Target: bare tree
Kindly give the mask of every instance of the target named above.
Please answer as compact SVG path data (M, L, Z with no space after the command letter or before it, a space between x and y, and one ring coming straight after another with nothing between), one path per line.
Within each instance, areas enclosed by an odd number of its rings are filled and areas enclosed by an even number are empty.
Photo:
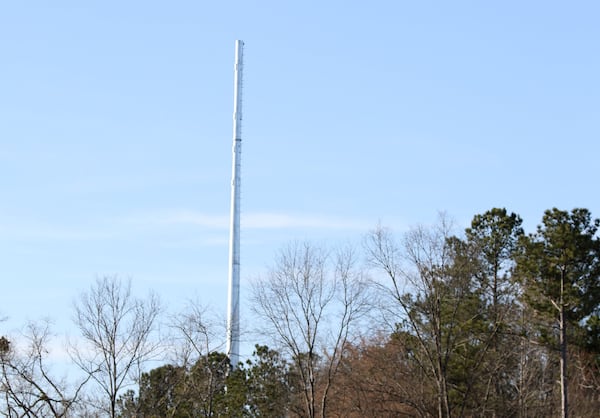
M312 418L326 415L328 396L344 352L349 343L353 329L368 310L369 294L366 277L357 266L355 252L347 248L331 258L328 251L308 243L301 244L295 243L283 249L269 275L256 281L253 288L253 310L268 323L266 328L292 359L293 370L298 376L298 390L303 401L300 415Z
M225 321L221 321L211 314L210 310L197 301L191 301L185 310L174 315L171 319L169 325L173 333L170 338L172 345L170 348L175 355L175 363L187 368L191 367L200 357L205 356L214 351L219 351L224 347L222 336L225 332L223 325Z
M62 379L54 377L48 364L49 349L51 333L48 321L28 324L23 335L23 345L15 344L4 337L0 337L0 392L3 396L0 414L9 417L67 417L74 408L78 400L81 390L89 379L84 379L73 385L69 384Z
M82 293L75 305L75 315L74 320L82 335L85 342L84 346L73 346L71 351L72 359L99 387L105 398L102 404L95 406L111 417L115 418L119 392L129 384L138 380L143 364L158 352L159 344L152 337L157 317L160 311L160 304L158 298L151 294L145 299L136 298L131 293L131 280L122 281L117 277L105 277L97 279L89 292Z
M400 330L416 342L412 358L422 370L425 376L431 376L437 391L437 413L440 418L451 417L452 405L450 401L450 369L457 362L471 374L469 379L463 379L465 387L454 391L464 398L460 403L463 409L470 389L475 371L481 362L481 357L487 349L485 341L472 344L473 353L464 356L457 348L461 344L464 348L472 337L469 330L478 319L477 299L471 291L471 281L474 276L473 265L460 241L451 235L452 223L442 214L437 224L430 228L419 226L409 231L405 236L401 247L396 244L389 230L379 227L367 237L366 248L370 262L385 273L389 281L384 287L400 309L401 315L397 320Z
M196 301L190 303L186 309L173 317L170 324L174 332L171 341L175 344L172 349L176 356L175 363L186 371L179 383L179 390L181 394L185 395L183 400L188 403L187 407L194 415L211 416L218 414L217 401L226 393L225 389L227 374L229 370L229 359L223 354L217 351L223 347L221 335L225 335L225 328L219 325L224 324L212 315L208 309Z
M411 352L407 350L401 336L393 333L391 337L381 334L361 341L349 348L341 366L338 380L333 392L328 415L334 417L376 417L387 418L404 416L409 417L431 417L434 412L430 407L434 402L430 401L435 389L422 371L410 361Z

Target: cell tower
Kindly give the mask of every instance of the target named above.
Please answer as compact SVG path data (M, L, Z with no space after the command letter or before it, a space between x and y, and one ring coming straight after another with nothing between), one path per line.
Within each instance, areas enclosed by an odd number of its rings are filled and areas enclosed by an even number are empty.
M240 329L239 314L240 274L240 188L241 154L242 98L243 40L236 40L235 47L234 98L233 127L233 154L230 225L229 262L228 301L227 342L226 350L231 366L236 366L239 362Z

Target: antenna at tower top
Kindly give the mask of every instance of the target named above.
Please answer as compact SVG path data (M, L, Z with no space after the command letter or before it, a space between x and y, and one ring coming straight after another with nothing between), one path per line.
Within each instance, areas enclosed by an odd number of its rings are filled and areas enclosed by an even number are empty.
M235 41L234 92L233 133L233 150L230 229L229 256L228 306L227 334L226 351L232 367L236 366L239 362L240 324L239 317L240 271L240 218L241 146L242 140L241 136L242 118L242 85L243 51L244 42L240 40Z
M240 40L236 40L235 49L234 85L234 122L233 126L234 130L233 140L241 139L242 117L242 105L243 69L243 52L244 42Z

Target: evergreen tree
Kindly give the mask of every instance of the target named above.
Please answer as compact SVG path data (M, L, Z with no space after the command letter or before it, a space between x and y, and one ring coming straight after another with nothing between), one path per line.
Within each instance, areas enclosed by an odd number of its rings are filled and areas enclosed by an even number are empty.
M285 416L289 408L290 398L290 389L288 384L289 376L287 363L277 351L270 349L266 346L256 344L252 359L247 361L247 369L248 407L252 417L280 417Z
M547 320L549 325L541 331L543 340L552 345L554 341L558 341L557 346L560 353L560 371L561 405L562 416L567 418L569 409L567 379L567 336L576 334L582 329L581 325L589 321L592 332L594 317L600 304L600 242L596 234L600 223L598 219L592 220L590 212L586 209L575 209L570 212L554 209L545 212L542 222L536 233L523 237L517 261L518 272L523 283L525 300L541 317ZM574 339L573 343L583 343Z
M517 406L514 382L518 373L518 350L514 349L521 344L513 325L518 321L520 308L517 304L518 287L513 279L511 274L514 264L514 255L519 239L523 234L522 219L514 213L509 213L503 208L494 208L482 214L475 215L471 223L471 227L465 230L467 244L473 253L477 264L476 282L479 288L479 294L482 299L482 315L487 325L482 339L490 346L484 360L484 373L479 390L479 413L491 416L508 416L515 413Z

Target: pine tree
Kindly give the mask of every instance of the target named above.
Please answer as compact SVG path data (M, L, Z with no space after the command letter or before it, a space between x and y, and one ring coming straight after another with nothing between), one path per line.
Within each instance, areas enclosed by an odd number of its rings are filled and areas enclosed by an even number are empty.
M557 339L560 355L561 416L567 417L569 412L567 378L567 338L570 329L576 330L597 311L600 304L600 241L596 235L600 223L598 219L592 220L590 212L586 209L575 209L570 212L554 209L545 212L542 222L535 233L525 237L521 241L520 252L517 258L517 270L524 286L524 299L541 316L547 319L550 325L543 332L542 336L550 344ZM558 336L552 329L553 324L558 330Z

